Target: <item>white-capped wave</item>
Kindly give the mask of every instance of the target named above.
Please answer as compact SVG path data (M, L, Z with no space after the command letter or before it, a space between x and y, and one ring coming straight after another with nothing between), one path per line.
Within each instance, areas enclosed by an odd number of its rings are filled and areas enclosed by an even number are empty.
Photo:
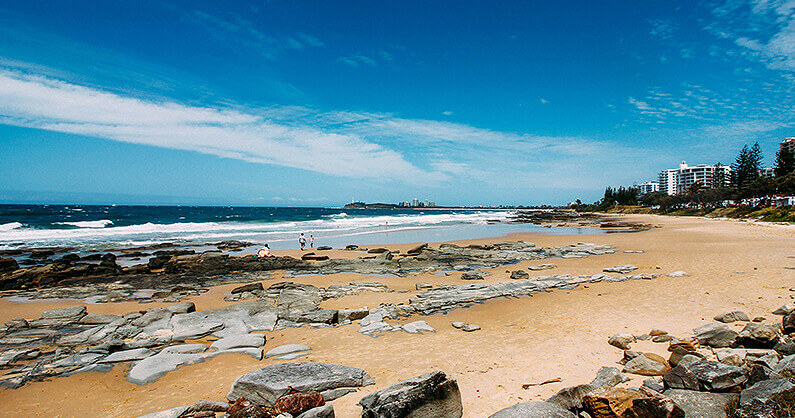
M62 225L68 225L83 228L103 228L113 224L113 221L109 220L99 220L95 221L89 221L67 222L55 222L55 224Z
M489 212L443 214L439 213L423 214L417 213L377 216L341 216L330 218L302 221L266 222L182 222L167 224L148 223L125 226L114 226L110 220L74 222L62 222L61 224L79 227L70 229L44 229L22 228L20 222L8 227L0 226L0 244L24 242L28 245L88 245L93 246L125 243L177 241L188 242L207 242L228 239L240 239L265 242L273 240L291 240L300 233L313 234L317 237L351 235L381 231L387 232L408 229L420 229L449 226L486 224L488 220L506 218L509 212Z
M0 231L6 231L20 228L24 226L22 223L18 222L9 222L11 223L0 224Z

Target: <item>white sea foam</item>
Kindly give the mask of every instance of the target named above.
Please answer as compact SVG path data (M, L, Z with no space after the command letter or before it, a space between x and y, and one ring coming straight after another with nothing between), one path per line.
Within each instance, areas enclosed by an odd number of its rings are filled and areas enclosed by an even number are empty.
M7 231L23 227L23 224L19 222L12 222L10 223L0 224L0 231Z
M109 220L99 220L95 221L89 221L67 222L57 222L54 224L63 225L68 225L83 228L103 228L113 224L113 221Z
M29 228L18 222L0 225L0 243L24 243L28 245L102 245L169 241L198 242L231 239L241 239L265 242L277 240L291 240L301 232L321 237L353 235L381 232L395 232L408 229L422 229L448 226L485 224L492 219L506 219L508 212L444 213L427 213L375 216L338 216L323 219L289 222L186 222L167 224L148 223L128 226L116 226L109 220L60 223L78 227L71 229L39 229Z

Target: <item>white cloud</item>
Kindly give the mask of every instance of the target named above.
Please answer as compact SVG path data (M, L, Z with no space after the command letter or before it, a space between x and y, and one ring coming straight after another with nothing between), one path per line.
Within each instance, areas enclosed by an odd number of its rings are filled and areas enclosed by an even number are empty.
M27 75L10 71L0 71L0 113L3 123L14 125L97 137L126 142L193 151L257 163L273 164L347 177L375 177L386 175L401 180L408 180L422 176L434 180L443 179L442 175L425 171L408 162L398 153L353 135L345 135L304 126L290 126L239 110L187 106L172 102L151 102L83 87L48 78Z
M638 109L641 110L649 110L650 108L649 104L643 101L635 99L636 98L630 97L628 99L628 103L629 103L634 106Z
M541 98L539 99L540 103L544 104L548 104L549 102L549 101L543 98Z
M390 114L343 111L322 112L311 108L279 106L262 108L217 106L213 107L191 106L168 100L149 100L77 85L56 79L0 67L0 123L82 135L138 144L191 151L255 163L297 168L335 176L438 186L463 177L504 187L507 177L527 187L550 188L553 176L557 185L570 182L580 188L597 187L610 176L610 170L604 168L618 155L635 155L635 151L602 142L576 137L549 137L489 130L449 122L401 118ZM590 175L585 167L600 171L600 177Z
M442 114L446 116L451 116L455 113L452 111L443 111Z

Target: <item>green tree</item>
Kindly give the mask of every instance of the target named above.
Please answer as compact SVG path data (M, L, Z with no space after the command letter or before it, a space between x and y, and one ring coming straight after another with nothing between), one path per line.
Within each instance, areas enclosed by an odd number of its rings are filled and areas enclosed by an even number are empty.
M723 168L724 166L719 162L714 165L714 174L712 178L712 183L711 188L719 188L726 187L726 176L725 172Z
M732 165L732 175L735 186L742 189L751 184L759 175L763 158L757 141L750 149L746 144L742 149Z
M795 153L788 148L783 148L778 151L776 155L775 172L776 177L782 177L794 171L795 171Z

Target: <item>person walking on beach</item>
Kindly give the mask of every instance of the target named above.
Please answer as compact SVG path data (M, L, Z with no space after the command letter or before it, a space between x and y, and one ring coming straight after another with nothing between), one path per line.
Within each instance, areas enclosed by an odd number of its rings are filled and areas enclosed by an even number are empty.
M303 251L305 249L306 243L306 239L303 233L301 233L298 240L300 245L300 249Z
M309 239L309 244L310 248L313 248L314 238L312 234L310 234Z

